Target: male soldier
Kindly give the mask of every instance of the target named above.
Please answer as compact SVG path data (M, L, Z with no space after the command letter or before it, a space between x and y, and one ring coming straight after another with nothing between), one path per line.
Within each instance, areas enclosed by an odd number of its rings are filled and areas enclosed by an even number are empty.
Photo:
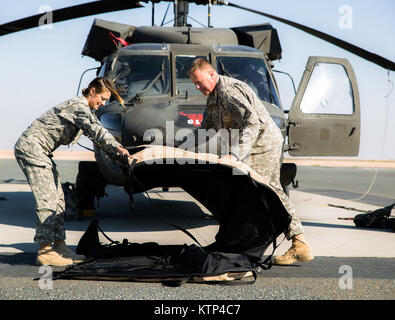
M295 214L295 210L288 197L283 191L280 181L280 161L283 151L283 138L280 130L276 125L260 100L249 86L243 82L233 78L219 75L207 60L198 57L193 63L189 71L190 78L198 90L208 97L204 116L201 126L202 130L211 128L218 130L223 128L228 130L239 129L239 138L238 145L231 145L230 154L223 157L232 160L238 160L243 161L268 181L274 187L292 218L289 228L285 233L288 240L292 240L292 247L282 256L274 257L274 263L286 265L296 262L310 261L314 258L304 236L301 221Z
M14 147L15 156L18 163L24 173L31 188L36 201L36 233L34 239L39 245L39 249L36 261L38 265L66 266L73 263L72 259L77 256L66 247L65 241L64 214L65 206L64 197L58 173L51 153L60 146L76 142L82 133L87 136L98 146L108 153L126 156L130 155L100 123L94 113L113 95L123 104L122 100L108 79L103 77L94 79L89 85L87 89L82 90L82 95L64 102L54 107L35 120L21 136Z

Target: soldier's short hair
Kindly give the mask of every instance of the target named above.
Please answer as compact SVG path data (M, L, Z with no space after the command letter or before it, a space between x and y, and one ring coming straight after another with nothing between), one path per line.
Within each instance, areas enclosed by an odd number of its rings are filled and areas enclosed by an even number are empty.
M188 75L191 75L194 71L199 70L203 70L207 68L214 70L215 70L214 68L208 60L204 58L196 58L192 63L190 68L188 72Z

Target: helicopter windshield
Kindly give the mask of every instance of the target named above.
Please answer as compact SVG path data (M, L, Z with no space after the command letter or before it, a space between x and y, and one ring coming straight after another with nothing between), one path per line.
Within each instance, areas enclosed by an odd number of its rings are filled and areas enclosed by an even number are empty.
M203 95L200 91L196 89L195 85L192 83L189 77L188 72L191 66L193 61L198 58L203 58L208 59L207 56L183 55L178 55L175 60L176 62L176 89L177 95L187 95L185 94L194 95Z
M247 83L255 92L261 100L262 100L280 107L280 104L273 84L265 64L263 60L259 58L245 57L217 56L216 60L218 73L222 75L233 77Z
M112 72L112 78L119 93L126 101L143 96L158 96L170 94L170 81L169 56L165 55L119 55Z

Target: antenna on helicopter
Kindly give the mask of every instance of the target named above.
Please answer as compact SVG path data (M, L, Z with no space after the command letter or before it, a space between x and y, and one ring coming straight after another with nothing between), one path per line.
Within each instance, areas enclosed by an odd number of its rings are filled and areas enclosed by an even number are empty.
M210 23L211 15L211 0L209 0L208 7L208 23L207 27L210 28L211 26L211 21Z

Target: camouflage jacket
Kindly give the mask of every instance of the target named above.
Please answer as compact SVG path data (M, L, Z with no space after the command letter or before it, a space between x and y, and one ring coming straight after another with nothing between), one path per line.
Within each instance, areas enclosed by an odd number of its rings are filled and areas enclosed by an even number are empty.
M24 158L34 165L45 165L45 163L50 163L48 156L61 145L68 145L71 143L76 143L82 133L89 138L99 147L108 153L116 153L117 146L122 146L100 123L93 110L89 107L85 97L81 95L57 105L36 119L22 134L16 143L14 148L16 153L19 156Z
M237 141L233 141L229 152L242 161L248 155L260 154L270 151L274 146L277 148L283 144L283 138L281 132L272 119L265 107L252 89L245 83L236 79L220 75L217 85L208 97L201 128L206 129L212 128L216 130L223 128L228 130L233 129L238 129L238 137Z

